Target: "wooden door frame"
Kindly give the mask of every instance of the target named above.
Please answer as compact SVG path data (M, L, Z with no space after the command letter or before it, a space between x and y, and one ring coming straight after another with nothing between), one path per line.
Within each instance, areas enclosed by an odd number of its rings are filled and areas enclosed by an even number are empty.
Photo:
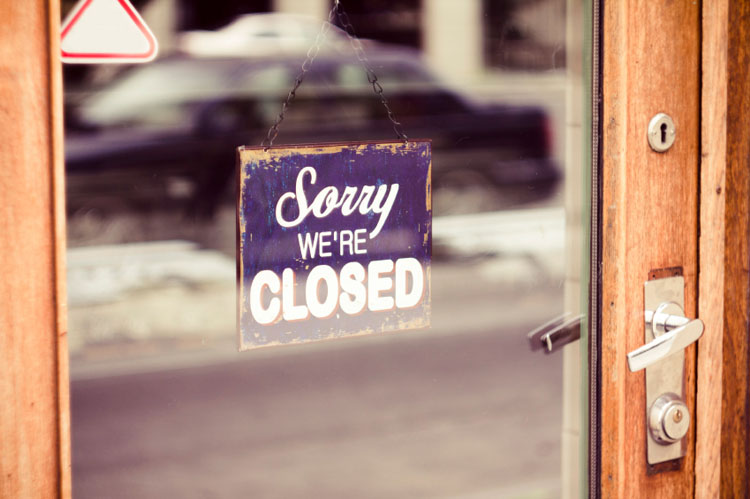
M59 0L43 2L0 2L0 16L4 27L0 32L0 197L3 206L0 215L0 291L3 302L0 310L0 498L71 497L70 425L67 340L66 336L64 172L62 112L63 108L59 37L60 15Z
M602 181L601 344L600 483L598 493L605 497L740 497L748 495L748 423L750 415L748 332L750 328L750 104L750 4L741 0L714 0L701 3L635 1L603 2L602 140ZM702 319L706 329L697 346L686 350L687 401L693 415L687 457L671 472L646 466L644 374L627 372L624 355L643 343L642 284L653 269L681 266L686 279L686 313ZM645 127L652 115L662 110L674 116L679 131L674 147L665 154L653 153L646 143Z
M642 39L643 30L660 29L658 21L690 8L674 1L661 15L641 15L663 7L637 0L630 2L607 2L604 6L602 205L602 344L601 491L604 496L628 497L630 492L690 492L699 497L734 497L748 495L749 349L750 140L750 77L746 61L750 58L750 5L740 0L705 0L697 17L692 12L688 39L677 37L701 61L699 83L687 97L700 100L700 120L681 127L678 143L685 141L685 129L695 146L676 146L668 158L655 156L643 147L643 106L634 106L631 85L638 85L632 74L644 74L648 63ZM6 301L0 308L0 468L0 497L71 497L68 375L64 276L65 234L61 70L59 60L59 0L43 2L5 2L0 8L6 30L0 31L0 143L2 200L0 251L1 290ZM696 313L707 325L690 366L689 386L697 389L689 457L680 470L648 476L643 451L642 402L627 406L625 396L642 400L641 378L626 371L625 354L641 342L639 298L618 289L618 285L644 280L645 267L635 268L633 222L650 210L633 201L632 193L649 188L636 177L654 169L679 168L676 156L688 167L690 184L670 193L675 204L691 198L700 209L686 215L694 251L683 254L670 243L653 265L682 265L688 277L688 311ZM640 426L634 441L626 436L632 425ZM652 71L665 73L665 66L652 62ZM670 81L655 77L660 88L669 88ZM662 222L649 218L642 222L658 228ZM694 68L688 78L695 85Z
M750 11L750 3L740 0L715 0L703 4L701 163L700 229L699 258L699 316L706 324L706 332L698 344L696 469L696 495L703 497L747 497L750 492L748 460L750 445L748 426L750 419L750 393L748 389L750 362L750 267Z

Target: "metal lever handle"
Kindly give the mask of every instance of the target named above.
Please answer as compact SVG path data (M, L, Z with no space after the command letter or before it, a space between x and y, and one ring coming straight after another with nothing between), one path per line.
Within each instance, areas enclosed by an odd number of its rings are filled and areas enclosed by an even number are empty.
M699 339L704 329L704 323L699 319L690 320L684 316L680 306L670 302L660 304L656 311L645 311L645 322L651 324L654 333L655 339L647 344L627 354L628 366L631 372L643 369L685 348Z
M566 313L547 322L529 333L527 337L532 351L543 349L546 355L558 350L567 344L580 338L580 326L583 315L574 315Z

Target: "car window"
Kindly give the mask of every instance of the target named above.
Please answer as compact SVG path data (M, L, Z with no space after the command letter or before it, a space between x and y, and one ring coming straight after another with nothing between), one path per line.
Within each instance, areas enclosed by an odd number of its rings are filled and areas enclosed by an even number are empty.
M264 67L254 67L247 71L242 75L236 85L244 92L248 92L266 94L268 93L279 94L291 86L294 78L289 67L281 65L272 65Z
M379 81L384 85L433 84L434 80L428 73L417 65L392 63L388 62L375 62L370 64ZM346 64L341 64L336 71L335 80L339 85L346 87L353 87L368 84L367 73L361 64L357 63L348 63Z
M371 66L383 88L393 109L399 117L404 117L452 114L466 111L466 105L457 95L440 87L430 74L417 65L409 64L385 62L375 63ZM371 91L366 72L360 64L354 63L340 64L336 69L335 81L342 89L361 89L377 102L375 94L370 95ZM379 101L371 109L372 117L377 117L382 113Z
M228 65L206 64L186 60L158 63L139 67L132 70L108 88L86 101L80 111L81 117L87 123L102 126L111 126L124 123L131 124L135 121L141 121L144 113L153 116L168 109L173 113L182 103L216 95L217 89L226 88L228 80Z

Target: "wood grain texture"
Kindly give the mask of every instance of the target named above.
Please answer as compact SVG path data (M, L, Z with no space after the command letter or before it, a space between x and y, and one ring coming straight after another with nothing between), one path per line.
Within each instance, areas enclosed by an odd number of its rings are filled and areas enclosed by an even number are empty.
M700 232L699 249L699 292L698 315L705 324L704 333L698 343L697 388L695 419L696 431L696 497L709 499L720 496L721 439L717 437L721 432L723 334L724 330L725 234L724 216L726 207L725 182L727 115L727 58L728 0L717 0L703 3L701 154Z
M724 222L726 228L725 243L728 250L725 255L724 314L721 422L721 497L746 497L750 494L748 454L750 450L748 427L750 423L750 395L748 391L750 359L750 251L749 247L750 235L750 2L735 0L728 2L727 63L726 206Z
M66 265L67 257L66 201L64 147L64 105L62 67L60 60L60 22L61 16L59 0L48 0L47 16L49 85L48 90L50 98L49 120L50 138L50 166L52 174L52 183L51 187L52 203L54 257L55 305L56 320L54 330L57 340L57 371L59 451L59 496L64 499L72 498L72 465L71 442L70 398L67 310Z
M750 229L750 156L750 47L750 6L746 1L722 0L704 4L703 32L702 137L700 275L700 316L706 325L706 331L699 343L698 368L696 492L696 497L747 497L750 493L748 479L748 430L750 397L748 390L750 356L748 349L750 278L748 268Z
M686 314L696 314L697 258L697 220L700 64L700 5L689 2L655 2L647 0L604 2L602 189L602 262L601 491L603 497L689 497L693 495L694 475L694 427L688 435L688 453L678 470L649 475L646 462L645 387L644 372L630 373L626 366L626 354L643 344L643 284L652 269L681 266L686 280ZM676 143L663 155L650 150L646 137L647 123L659 111L673 116L677 131ZM686 386L688 406L694 411L695 367L695 346L686 351Z
M65 305L63 268L65 240L64 233L62 139L62 99L58 47L59 5L57 0L46 2L2 2L0 6L4 29L0 31L0 144L0 157L3 167L0 171L0 198L3 204L0 214L0 267L3 277L0 284L0 380L0 498L70 497L70 478L67 358L64 309Z

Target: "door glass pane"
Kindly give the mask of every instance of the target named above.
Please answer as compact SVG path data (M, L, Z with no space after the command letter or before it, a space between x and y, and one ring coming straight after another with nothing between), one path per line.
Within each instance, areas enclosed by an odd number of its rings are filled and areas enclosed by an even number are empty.
M590 113L587 98L590 63L585 1L418 0L342 2L397 119L410 137L433 139L432 328L241 352L236 350L236 146L259 144L274 121L331 4L328 0L249 1L215 0L210 12L198 1L152 0L140 8L162 44L158 60L142 66L69 66L65 67L69 339L70 343L74 497L281 497L285 498L552 497L578 494L587 470L584 417L586 393L581 341L548 355L530 348L526 333L564 312L574 317L587 311ZM285 118L276 144L392 139L394 131L343 30L332 27Z

